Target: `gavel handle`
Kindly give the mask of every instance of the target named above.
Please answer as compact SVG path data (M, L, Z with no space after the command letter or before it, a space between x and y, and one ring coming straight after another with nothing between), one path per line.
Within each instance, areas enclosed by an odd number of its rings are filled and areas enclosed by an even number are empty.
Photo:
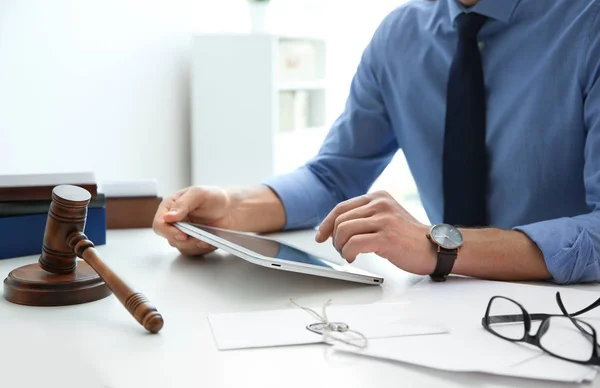
M163 318L154 305L152 305L144 295L133 290L127 285L100 259L97 251L93 243L87 239L86 235L80 232L74 232L68 238L68 245L73 249L77 256L81 258L91 266L105 282L108 287L134 318L147 330L152 333L158 333L163 326Z

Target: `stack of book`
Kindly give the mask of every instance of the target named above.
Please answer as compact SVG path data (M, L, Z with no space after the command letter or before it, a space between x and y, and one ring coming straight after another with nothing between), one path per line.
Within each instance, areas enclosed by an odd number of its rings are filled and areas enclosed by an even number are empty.
M94 174L89 172L79 173L46 174L0 175L0 259L40 254L42 250L43 240L47 217L51 202L53 188L59 185L67 184L81 187L89 191L92 196L88 209L88 213L84 232L95 245L106 245L106 201L104 196L98 192Z
M148 228L152 227L153 220L162 198L158 196L157 183L155 179L142 180L118 181L103 182L99 184L99 192L106 196L107 229L119 229Z

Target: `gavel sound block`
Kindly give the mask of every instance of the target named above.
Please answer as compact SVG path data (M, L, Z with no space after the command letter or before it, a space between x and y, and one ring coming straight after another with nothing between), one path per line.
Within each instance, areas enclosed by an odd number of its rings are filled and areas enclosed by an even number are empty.
M112 292L139 323L152 333L156 333L163 327L163 319L154 306L140 293L136 293L128 286L107 266L101 261L93 244L83 233L87 215L87 207L92 195L86 190L76 186L62 185L53 188L52 201L44 234L42 253L37 263L24 266L13 270L4 281L4 298L13 303L32 306L58 306L80 304L95 301L109 296ZM77 260L78 256L85 261Z

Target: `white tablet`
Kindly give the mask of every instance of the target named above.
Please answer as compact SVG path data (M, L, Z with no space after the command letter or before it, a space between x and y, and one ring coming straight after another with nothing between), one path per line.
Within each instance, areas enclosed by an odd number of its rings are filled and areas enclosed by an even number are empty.
M383 283L383 278L350 265L343 260L338 263L306 252L300 249L267 237L217 228L183 222L173 224L180 230L190 236L224 250L238 257L255 264L274 269L313 275L375 285Z

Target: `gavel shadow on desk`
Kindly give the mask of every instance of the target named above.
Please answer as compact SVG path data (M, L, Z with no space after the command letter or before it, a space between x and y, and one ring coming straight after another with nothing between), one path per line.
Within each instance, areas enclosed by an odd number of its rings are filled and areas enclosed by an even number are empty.
M11 303L33 306L59 306L79 304L91 302L107 297L113 293L135 319L147 330L152 333L158 333L163 326L163 317L143 294L135 292L118 277L107 265L102 262L94 245L83 232L87 215L87 208L92 195L86 190L76 186L62 185L54 187L43 240L42 253L37 263L24 266L11 271L4 281L4 298ZM85 261L77 260L78 256Z

